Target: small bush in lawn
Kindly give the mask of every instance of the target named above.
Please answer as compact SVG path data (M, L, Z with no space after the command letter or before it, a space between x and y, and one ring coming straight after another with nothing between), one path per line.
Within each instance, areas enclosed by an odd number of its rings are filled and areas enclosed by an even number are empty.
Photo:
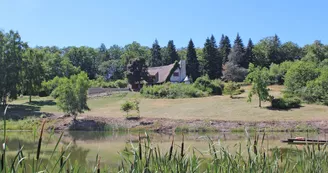
M300 107L301 101L300 99L296 98L275 98L277 99L272 99L271 104L272 104L272 108L281 109L285 109L296 108Z
M129 101L124 102L121 106L121 110L125 112L126 112L126 116L128 117L129 116L129 112L134 109L134 103Z
M237 83L229 81L228 84L227 82L224 88L225 93L230 95L230 98L233 98L233 94L234 96L239 89L240 89L239 85ZM240 93L237 93L237 95L238 94Z

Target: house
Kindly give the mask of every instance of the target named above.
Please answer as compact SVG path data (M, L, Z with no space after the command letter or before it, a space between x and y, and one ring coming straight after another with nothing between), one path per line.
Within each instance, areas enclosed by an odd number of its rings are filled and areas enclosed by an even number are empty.
M172 64L163 66L155 67L150 67L148 68L149 78L148 83L149 85L160 84L167 82L175 83L186 82L184 83L189 83L189 79L186 74L186 61L184 60L179 61L181 62L176 62Z

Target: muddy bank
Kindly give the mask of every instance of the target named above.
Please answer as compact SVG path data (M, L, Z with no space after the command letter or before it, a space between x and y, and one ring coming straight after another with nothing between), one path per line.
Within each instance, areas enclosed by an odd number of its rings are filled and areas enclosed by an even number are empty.
M69 117L57 118L53 124L48 128L53 128L56 130L82 130L86 131L109 130L127 130L127 129L136 131L139 130L148 130L161 133L188 132L206 132L210 131L227 132L243 132L245 128L249 131L270 131L274 132L291 131L299 132L310 131L315 131L328 132L328 120L320 121L266 121L256 122L234 121L206 120L175 120L162 118L158 119L154 118L141 118L137 120L128 120L124 118L115 118L95 117L88 116L84 117L79 117L75 122Z

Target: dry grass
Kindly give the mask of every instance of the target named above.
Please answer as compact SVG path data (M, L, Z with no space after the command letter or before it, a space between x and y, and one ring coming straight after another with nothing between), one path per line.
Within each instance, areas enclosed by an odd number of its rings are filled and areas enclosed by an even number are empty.
M229 96L217 96L202 98L172 99L141 99L141 117L163 118L178 119L205 119L226 120L249 121L259 121L282 120L299 120L303 121L310 120L327 120L328 107L319 105L309 105L303 104L302 108L285 111L270 110L266 108L271 105L268 102L264 103L262 108L258 108L258 98L254 97L251 103L247 103L247 95L250 87L245 87L246 92L238 96L234 99L230 99ZM120 99L112 100L100 108L94 109L86 114L94 116L121 117L124 115L120 110L120 104L125 100L130 98L129 95ZM284 88L281 86L270 86L270 94L276 96L274 97L280 96L280 91Z
M249 121L259 121L282 120L298 120L302 121L313 120L328 120L328 106L312 105L303 104L301 108L297 109L285 110L280 111L276 110L269 110L270 103L266 102L262 104L262 108L258 108L258 101L255 95L251 103L247 103L247 97L250 86L245 86L246 92L238 96L234 99L230 99L229 96L217 96L202 98L170 99L149 99L141 98L140 109L142 117L157 118L184 119L205 119L226 120ZM92 110L85 113L85 115L94 116L117 117L123 117L124 113L120 111L120 105L126 100L140 97L139 93L130 93L126 94L120 94L109 97L97 98L89 99L88 104ZM270 86L270 94L276 97L280 96L283 86ZM41 111L50 112L59 112L55 105L41 105ZM13 103L17 104L24 103L25 99L21 99ZM43 98L46 100L50 98ZM35 100L39 100L37 97Z

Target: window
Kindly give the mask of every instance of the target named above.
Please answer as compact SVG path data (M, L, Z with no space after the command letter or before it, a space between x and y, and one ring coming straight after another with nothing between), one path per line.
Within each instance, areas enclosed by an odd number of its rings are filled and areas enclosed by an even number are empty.
M179 72L174 72L173 75L174 76L176 77L179 76Z

